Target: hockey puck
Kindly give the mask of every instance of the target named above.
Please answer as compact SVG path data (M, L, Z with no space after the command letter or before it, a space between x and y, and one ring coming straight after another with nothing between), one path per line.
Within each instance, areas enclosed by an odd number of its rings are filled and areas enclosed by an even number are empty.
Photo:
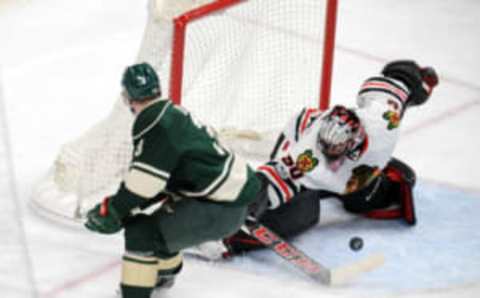
M352 251L358 251L362 249L363 245L363 239L359 237L352 237L350 240L349 245Z

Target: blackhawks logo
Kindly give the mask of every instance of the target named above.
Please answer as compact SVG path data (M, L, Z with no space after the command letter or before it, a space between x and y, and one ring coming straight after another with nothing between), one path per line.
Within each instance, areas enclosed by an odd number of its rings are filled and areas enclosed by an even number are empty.
M388 111L383 114L383 118L388 121L388 123L387 128L390 130L394 129L398 127L400 122L400 115L396 112L392 111Z
M318 159L313 156L313 154L312 150L306 150L306 151L299 155L296 161L296 167L303 173L311 171L318 165Z
M388 105L393 109L388 111L387 111L382 115L384 119L388 121L387 129L391 130L397 128L398 128L401 118L400 110L401 112L400 106L396 102L392 100L388 100Z
M381 170L376 166L360 165L352 170L352 174L347 183L345 193L351 193L359 190L365 187L370 184L373 180L381 174Z

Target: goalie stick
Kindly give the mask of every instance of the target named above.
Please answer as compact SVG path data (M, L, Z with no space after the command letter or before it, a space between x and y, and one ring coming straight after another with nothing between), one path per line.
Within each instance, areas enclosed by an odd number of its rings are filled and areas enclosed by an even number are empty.
M307 275L316 281L324 285L335 285L347 283L360 274L366 272L376 269L384 263L384 258L382 254L372 255L360 261L341 267L334 269L330 269L310 257L290 243L286 241L267 227L258 222L249 221L246 225L241 228L264 245L272 250L289 263L295 266Z

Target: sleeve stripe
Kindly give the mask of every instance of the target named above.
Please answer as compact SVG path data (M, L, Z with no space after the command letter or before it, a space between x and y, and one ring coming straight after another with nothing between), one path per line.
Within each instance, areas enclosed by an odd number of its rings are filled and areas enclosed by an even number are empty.
M298 195L298 191L296 186L291 179L286 179L285 181L288 186L289 186L292 191L293 194L292 197L287 198L286 200L287 202L291 200L297 193Z
M269 179L273 184L277 185L282 192L284 197L286 201L290 200L293 195L287 184L286 184L278 174L273 167L266 165L262 166L260 166L259 169L260 170L269 177Z
M166 185L166 181L158 176L157 175L153 175L148 172L143 171L136 168L131 168L124 180L126 189L131 192L142 198L146 199L150 199L154 197L159 193L164 190Z
M267 190L269 203L268 206L269 209L274 209L285 203L283 200L281 192L276 185L275 185L271 183L268 186ZM273 191L273 195L272 193Z
M210 194L220 187L224 181L228 178L234 159L234 155L233 154L229 152L228 155L229 155L224 165L224 167L221 174L208 186L204 189L200 191L190 192L192 191L178 191L182 194L186 196L197 197L204 197Z
M391 92L395 94L403 100L401 101L406 101L408 97L408 94L404 91L390 84L379 82L368 82L362 87L367 88L371 88L384 89Z
M404 84L397 80L387 77L380 77L376 76L378 77L373 77L367 80L368 81L378 81L393 85L393 86L402 90L407 93L411 92L409 90Z
M394 96L398 99L403 103L407 101L409 94L408 92L390 82L376 79L372 80L368 80L363 84L359 93L361 94L367 92L372 91L385 92Z
M299 133L302 134L308 125L311 118L315 111L317 111L317 109L307 109L301 124Z
M371 92L375 92L387 94L391 95L397 102L398 105L403 106L405 105L405 102L396 94L388 90L377 88L371 88L367 89L364 89L359 92L359 95L363 95L363 94Z
M170 176L171 175L167 172L163 171L145 163L138 162L134 162L133 164L132 162L131 168L135 168L150 175L155 176L164 180L168 180Z
M270 155L270 159L275 159L275 158L277 154L279 149L281 148L283 149L282 143L284 142L286 138L284 134L282 132L281 134L278 138L275 145L273 150L272 151Z
M299 116L298 117L296 121L295 130L295 141L298 141L299 139L299 134L301 122L301 120L303 117L305 113L306 109L303 109Z
M281 147L282 152L283 151L285 151L289 148L290 142L287 140L286 140Z
M234 201L238 198L240 194L247 182L248 176L248 168L247 164L243 159L238 156L235 156L226 178L207 196L214 201Z

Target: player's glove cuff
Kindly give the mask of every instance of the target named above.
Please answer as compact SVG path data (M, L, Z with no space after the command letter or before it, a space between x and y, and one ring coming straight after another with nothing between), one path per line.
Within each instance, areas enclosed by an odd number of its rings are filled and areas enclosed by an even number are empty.
M98 204L92 209L87 213L87 222L85 223L85 227L90 230L96 232L104 234L112 234L117 232L121 230L123 226L122 225L121 218L119 214L116 210L111 203L111 199L107 197L102 202Z

